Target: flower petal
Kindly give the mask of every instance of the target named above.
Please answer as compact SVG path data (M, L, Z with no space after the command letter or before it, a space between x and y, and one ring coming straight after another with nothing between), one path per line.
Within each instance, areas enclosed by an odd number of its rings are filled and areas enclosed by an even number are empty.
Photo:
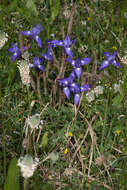
M74 82L73 83L68 86L70 86L70 90L75 93L80 93L80 88L79 84L78 84Z
M64 47L66 54L72 58L73 57L73 53L71 48L69 47Z
M64 45L65 46L69 46L75 43L75 40L71 40L71 37L70 36L66 36L64 42L63 41Z
M73 58L66 58L66 61L72 65L74 68L75 66L76 61L74 60L71 59Z
M112 63L115 67L122 67L115 59Z
M85 84L80 87L81 91L81 92L88 91L90 87L90 85L89 84Z
M32 35L32 32L30 31L22 31L21 33L24 35L28 36Z
M74 104L77 106L79 104L80 98L80 94L78 93L77 92L74 96Z
M73 69L69 76L68 78L67 78L69 83L72 83L75 78L75 73Z
M48 47L48 49L46 53L43 53L41 54L46 60L51 61L53 59L53 55L50 47Z
M67 86L69 83L67 79L68 78L64 78L62 79L58 79L58 82L62 83L62 85Z
M20 51L20 50L17 45L16 43L14 44L12 44L11 48L8 49L9 52L14 53Z
M76 74L78 79L80 79L80 77L82 73L82 67L78 67L76 68L75 69L75 74Z
M81 59L81 65L88 64L91 60L91 58L85 58Z
M64 87L63 90L64 93L68 100L70 97L70 91L69 87Z
M63 41L61 40L53 40L48 42L53 48L59 46L63 46Z
M42 31L42 26L40 25L36 25L32 30L32 34L36 36L37 35Z
M42 65L38 65L38 67L37 68L43 72L44 72L44 66Z
M19 55L15 52L12 56L12 62L16 61L15 60L18 56Z
M37 43L40 48L42 47L42 43L40 38L37 34L34 38L35 39Z
M103 60L101 67L98 69L101 70L108 67L110 63L108 60Z

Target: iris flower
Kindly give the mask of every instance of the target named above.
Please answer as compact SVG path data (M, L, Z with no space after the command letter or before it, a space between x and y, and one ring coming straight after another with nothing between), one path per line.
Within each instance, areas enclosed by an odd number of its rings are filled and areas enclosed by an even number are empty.
M12 53L12 62L14 62L17 57L18 59L21 55L20 47L19 49L16 43L11 45L13 46L7 50ZM25 51L25 46L24 49Z
M74 104L77 106L78 105L80 100L80 96L81 92L83 92L88 91L90 87L89 84L85 84L81 86L77 83L71 83L70 88L71 91L74 92Z
M74 44L75 42L75 40L71 40L71 37L70 36L66 36L64 41L60 40L54 40L47 42L54 48L58 46L59 46L63 47L67 55L72 58L73 56L72 48L70 46Z
M74 71L72 71L69 76L68 78L58 79L59 85L63 87L63 92L67 98L68 100L70 97L70 86L73 81L75 78L75 76Z
M72 58L73 57L73 53L71 48L69 47L75 43L75 40L71 40L71 37L70 36L66 36L64 41L63 42L63 46L65 51L68 56Z
M51 40L53 41L48 41L48 43L52 46L50 47L54 48L58 46L61 46L62 48L63 44L63 41L61 40Z
M81 59L82 60L78 59L74 60L71 58L66 58L66 61L70 63L73 67L76 75L77 75L77 78L80 79L82 72L82 65L88 64L91 60L91 58L86 58L88 57Z
M103 61L101 67L98 69L101 70L108 67L111 63L116 67L121 67L121 65L115 60L117 53L117 51L116 51L112 54L108 52L104 52L104 55L106 59L104 60Z
M34 57L33 58L33 64L30 65L30 67L35 67L42 71L43 73L44 69L44 66L41 64L43 60L42 58Z
M37 43L40 48L42 47L42 43L40 37L37 35L42 31L42 27L40 25L36 25L32 30L33 31L27 30L29 31L23 31L21 32L22 34L30 37L30 40L34 38L35 39Z
M43 58L44 56L44 60L45 59L49 61L51 61L53 59L53 55L51 49L50 45L49 47L48 45L48 49L46 53L43 53L41 54Z
M78 105L80 100L80 96L81 92L89 91L87 90L91 87L87 84L85 84L81 86L77 83L73 82L75 78L75 73L73 69L72 71L68 78L58 79L59 85L63 87L63 92L67 98L68 100L70 97L71 92L75 93L74 94L74 104L77 106Z

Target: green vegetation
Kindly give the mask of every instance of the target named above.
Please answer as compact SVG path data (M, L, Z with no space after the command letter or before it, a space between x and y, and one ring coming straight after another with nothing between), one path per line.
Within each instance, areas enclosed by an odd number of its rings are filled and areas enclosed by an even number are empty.
M70 0L65 1L55 0L24 0L20 1L16 0L2 0L0 4L0 122L0 161L0 189L9 190L14 189L45 190L109 190L127 190L127 104L127 31L127 3L123 0L119 1L101 0L85 1L81 0L74 2ZM67 78L73 69L72 65L66 61L66 47L61 46L50 49L53 55L53 60L43 60L44 72L38 70L38 68L30 68L30 85L24 85L21 79L20 65L18 58L12 63L12 53L8 51L12 44L16 42L21 51L20 62L24 55L24 45L29 53L29 62L33 65L33 56L39 57L47 51L47 40L64 40L69 34L75 42L72 46L73 60L90 57L92 61L82 67L82 75L79 81L76 77L76 82L81 85L85 84L89 84L90 88L88 92L81 92L81 97L78 106L74 105L74 93L71 93L69 101L66 97L58 83L58 79ZM38 34L42 41L42 48L39 48L35 39L29 41L27 36L18 34L22 31L30 30L37 25L42 25L42 31ZM117 50L116 60L123 67L115 67L112 63L105 69L99 70L105 57L103 52L108 52L112 53ZM25 163L28 168L33 165L28 178L25 178L29 171L23 177L23 171L19 171ZM27 70L27 65L23 64L24 72ZM27 60L27 54L24 60ZM25 161L21 158L25 157Z

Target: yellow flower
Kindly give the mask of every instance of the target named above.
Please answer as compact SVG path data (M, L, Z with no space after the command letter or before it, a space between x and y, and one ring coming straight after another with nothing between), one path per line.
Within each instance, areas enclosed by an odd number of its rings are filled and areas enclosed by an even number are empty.
M115 132L118 136L119 135L121 131L120 130L116 130Z
M117 49L117 47L116 46L112 46L112 49L116 51Z
M72 132L68 132L68 137L72 137Z
M64 150L64 154L67 154L68 153L68 149L67 148Z
M106 85L107 87L111 87L111 83L109 81Z
M89 16L88 18L88 22L90 22L91 18Z

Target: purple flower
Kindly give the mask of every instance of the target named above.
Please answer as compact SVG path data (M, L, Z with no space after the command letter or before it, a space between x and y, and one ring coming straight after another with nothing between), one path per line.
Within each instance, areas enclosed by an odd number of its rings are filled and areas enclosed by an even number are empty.
M100 68L98 69L101 70L108 67L111 62L115 67L121 67L121 65L115 60L117 53L117 51L116 51L112 54L108 52L104 52L104 57L105 55L106 59L102 61L102 64Z
M82 93L83 92L88 91L90 89L90 85L89 84L85 84L80 87Z
M12 62L14 62L17 57L18 59L21 55L21 52L16 43L11 45L13 46L7 50L12 53ZM25 47L24 48L25 50Z
M66 87L63 87L63 92L67 98L68 100L70 97L70 90L68 86L64 86Z
M86 58L81 59L81 65L83 65L88 64L91 60L92 59L88 57L84 57Z
M89 84L85 84L81 86L80 85L76 83L72 83L70 86L71 91L74 92L74 104L77 106L78 105L80 100L80 96L81 92L83 92L88 91L90 87Z
M71 48L69 47L75 43L75 40L71 40L71 37L70 36L66 36L64 41L63 42L63 46L65 51L68 56L72 58L73 57L73 53Z
M77 107L80 101L80 93L75 93L74 96L74 103Z
M75 42L75 40L71 40L71 37L70 36L66 36L64 42L63 40L64 46L68 46L66 47L73 45Z
M74 104L77 106L78 105L80 100L80 96L81 92L83 92L88 91L90 87L89 84L85 84L81 86L77 83L73 82L75 78L75 74L73 69L72 71L68 78L58 79L59 85L63 87L63 92L67 98L68 100L70 97L70 93L73 92L74 94Z
M40 25L36 25L32 30L33 31L27 30L29 31L23 31L21 32L22 34L30 37L30 39L34 39L33 38L35 39L37 43L40 48L42 47L42 43L40 37L37 35L42 31L42 27Z
M82 72L82 65L87 64L92 60L89 58L84 58L80 60L80 59L73 60L72 58L66 58L67 63L68 62L73 66L75 74L76 74L78 79L80 79Z
M67 55L72 58L73 57L73 53L72 50L70 46L74 44L75 40L71 40L71 37L70 36L66 36L64 41L60 40L54 40L47 42L52 46L50 47L54 48L58 46L59 46L63 47Z
M44 66L42 65L41 64L43 60L42 58L34 57L33 58L33 64L30 65L30 67L35 67L42 71L43 73L44 69Z
M53 41L48 41L48 45L49 43L53 49L54 48L58 46L62 46L61 47L63 46L63 41L61 40L51 40Z
M53 55L51 49L50 45L49 47L48 45L48 49L46 53L43 53L41 54L43 58L44 56L44 60L45 59L49 61L51 61L53 59Z
M74 69L73 69L68 78L69 83L72 83L73 82L75 78L75 74Z
M78 83L73 82L73 83L70 84L70 90L75 93L80 93L80 87Z
M61 79L58 79L59 85L63 87L63 92L67 98L68 100L70 97L70 88L71 84L75 78L75 76L74 71L72 71L69 76L69 77Z

